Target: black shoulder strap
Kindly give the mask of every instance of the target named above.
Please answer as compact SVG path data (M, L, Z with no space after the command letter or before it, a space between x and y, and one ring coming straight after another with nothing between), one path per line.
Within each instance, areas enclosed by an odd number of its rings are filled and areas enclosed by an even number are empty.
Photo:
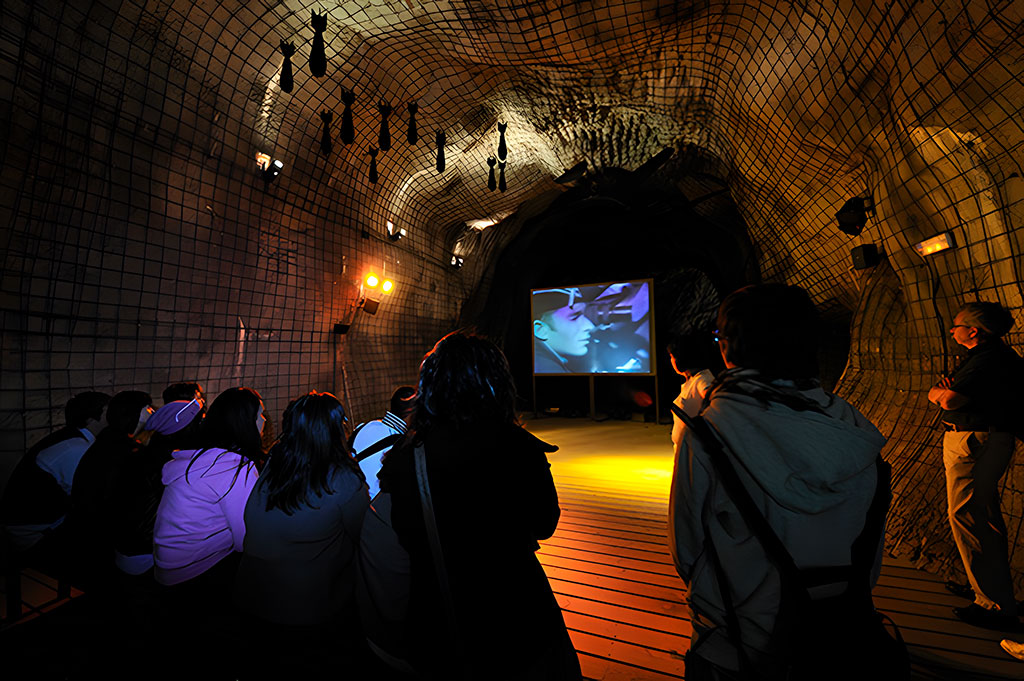
M352 454L356 461L360 462L372 455L377 453L392 446L402 438L403 434L398 433L390 435L384 437L360 452Z
M672 403L672 411L683 420L701 443L726 491L750 529L759 540L767 553L779 570L795 575L798 570L791 556L770 526L750 496L725 452L721 442L701 416L690 417Z
M708 453L710 459L729 496L740 512L746 524L761 543L769 557L783 576L793 578L806 589L815 586L854 579L857 575L869 572L875 549L880 537L881 522L887 510L889 499L886 493L891 467L878 457L876 461L877 480L875 492L862 529L851 548L852 565L801 569L797 567L790 554L755 504L724 449L721 441L703 417L690 418L672 403L671 408L693 432Z
M422 444L414 449L414 463L424 523L441 597L450 631L453 637L455 652L465 681L469 681L473 678L468 668L464 645L461 637L452 594L432 502L432 498L427 471L425 449Z

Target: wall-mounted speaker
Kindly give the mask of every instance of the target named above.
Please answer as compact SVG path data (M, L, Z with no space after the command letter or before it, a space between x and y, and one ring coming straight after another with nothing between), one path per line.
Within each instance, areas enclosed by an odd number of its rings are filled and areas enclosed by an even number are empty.
M863 244L852 249L851 254L854 269L859 270L867 269L876 266L880 261L880 256L876 245L872 244Z

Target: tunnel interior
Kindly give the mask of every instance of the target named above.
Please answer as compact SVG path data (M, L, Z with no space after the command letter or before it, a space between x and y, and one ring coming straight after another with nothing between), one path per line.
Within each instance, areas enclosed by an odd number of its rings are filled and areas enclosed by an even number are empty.
M634 277L656 281L658 334L704 329L716 298L747 282L783 282L805 287L829 326L824 381L868 416L888 439L884 456L894 464L894 499L887 548L932 571L954 575L961 567L946 526L940 432L926 391L959 357L946 335L953 315L965 300L999 300L1018 320L1006 340L1020 352L1024 325L1021 291L1024 229L1024 8L1013 2L782 3L643 0L327 2L327 75L310 74L311 5L293 0L114 0L92 3L9 1L3 2L0 62L0 214L3 272L0 287L0 482L5 480L27 447L63 422L63 404L77 391L139 388L156 395L172 380L199 379L212 395L232 385L253 385L275 419L292 397L314 388L337 393L357 421L377 417L394 385L414 382L422 354L445 332L470 324L504 343L524 397L529 377L524 319L529 288ZM1018 453L1001 485L1010 538L1024 529L1024 466ZM862 233L841 232L834 215L855 196L872 205ZM507 127L506 191L488 189L488 162L500 145L499 124ZM942 233L952 233L956 247L922 258L913 245ZM280 41L295 42L294 87L284 91ZM851 248L876 246L881 261L863 270L852 267ZM363 278L371 271L396 282L390 295L366 288ZM1017 592L1024 591L1024 552L1010 543ZM383 150L381 103L390 107L390 149ZM256 165L263 154L283 166L272 179ZM346 107L352 115L353 142L341 139ZM445 169L439 171L437 133L444 133ZM409 103L416 103L417 135L410 130ZM325 145L322 112L332 112ZM372 315L363 300L380 302Z

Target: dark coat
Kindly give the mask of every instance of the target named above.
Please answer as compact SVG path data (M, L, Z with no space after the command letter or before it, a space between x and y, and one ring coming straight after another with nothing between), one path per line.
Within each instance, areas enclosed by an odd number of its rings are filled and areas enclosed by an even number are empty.
M440 426L421 436L426 450L428 477L464 654L476 678L503 679L580 679L579 664L568 637L559 607L535 554L539 541L554 534L560 513L556 491L545 452L556 450L519 427L478 425L460 430ZM382 488L393 495L392 523L411 561L410 619L407 634L416 664L434 677L457 676L456 649L445 615L426 534L415 473L413 446L408 440L386 456L380 476Z

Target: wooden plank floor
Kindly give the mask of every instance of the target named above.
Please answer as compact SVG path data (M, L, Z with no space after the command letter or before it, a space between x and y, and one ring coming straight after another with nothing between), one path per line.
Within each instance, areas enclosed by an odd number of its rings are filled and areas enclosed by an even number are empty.
M563 511L557 534L543 543L539 556L562 608L586 678L602 681L663 681L685 678L683 655L689 646L691 627L685 601L685 587L675 572L667 544L667 508L673 461L668 426L623 422L596 423L585 419L535 419L526 424L531 432L561 448L549 456ZM1024 663L1012 659L998 645L1006 635L968 626L952 617L951 607L966 603L944 591L943 580L895 559L886 559L880 581L874 592L876 608L892 617L906 638L914 663L915 679L1024 679Z

